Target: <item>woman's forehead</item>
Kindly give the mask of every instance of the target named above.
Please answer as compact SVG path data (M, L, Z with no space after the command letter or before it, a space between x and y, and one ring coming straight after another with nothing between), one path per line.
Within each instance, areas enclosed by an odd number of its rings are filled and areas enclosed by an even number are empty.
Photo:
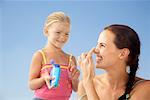
M114 40L115 35L110 31L108 30L103 30L100 34L98 39L98 43L104 43L109 42L113 42Z

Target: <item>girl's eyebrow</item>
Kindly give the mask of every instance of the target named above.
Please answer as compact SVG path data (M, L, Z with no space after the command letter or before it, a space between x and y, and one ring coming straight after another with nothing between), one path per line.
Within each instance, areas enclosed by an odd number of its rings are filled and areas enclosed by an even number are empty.
M56 32L63 32L60 30L56 30Z

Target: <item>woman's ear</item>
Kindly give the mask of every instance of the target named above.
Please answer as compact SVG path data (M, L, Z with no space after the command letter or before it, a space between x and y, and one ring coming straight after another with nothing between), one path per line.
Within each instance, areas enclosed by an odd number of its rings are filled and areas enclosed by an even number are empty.
M120 60L121 59L125 59L128 58L128 57L130 53L130 52L128 48L125 48L121 49L121 51L119 55Z

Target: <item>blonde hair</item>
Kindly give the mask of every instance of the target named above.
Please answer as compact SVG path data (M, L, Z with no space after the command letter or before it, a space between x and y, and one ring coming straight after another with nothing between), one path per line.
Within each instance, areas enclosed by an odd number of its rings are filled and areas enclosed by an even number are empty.
M45 22L44 29L48 27L54 23L57 22L66 22L70 24L70 20L69 16L65 15L65 13L61 12L54 12L50 14L47 18Z

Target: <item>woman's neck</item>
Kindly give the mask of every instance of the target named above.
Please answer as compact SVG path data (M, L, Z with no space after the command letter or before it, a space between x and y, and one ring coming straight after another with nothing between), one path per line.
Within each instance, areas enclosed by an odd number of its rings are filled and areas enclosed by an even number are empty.
M124 87L125 88L127 80L128 80L128 75L126 71L127 70L121 70L123 71L115 70L116 69L108 71L107 72L104 76L105 78L104 79L104 83L105 81L106 85L110 86L110 88L115 89L119 89Z

